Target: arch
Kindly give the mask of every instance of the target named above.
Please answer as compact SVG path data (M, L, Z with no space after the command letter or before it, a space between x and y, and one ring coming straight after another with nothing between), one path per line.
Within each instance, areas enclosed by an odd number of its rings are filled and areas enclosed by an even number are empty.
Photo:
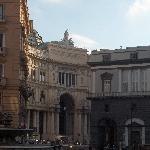
M59 121L59 134L64 135L73 135L74 127L74 109L75 107L74 100L73 96L68 93L65 93L61 95L60 98L60 104L59 102L60 106Z
M132 118L132 123L139 125L141 126L139 126L141 129L141 137L140 135L141 139L141 144L145 144L145 129L144 125L145 125L144 121L138 118ZM125 123L125 145L128 146L129 146L129 128L127 126L131 124L131 119L128 119Z
M144 125L144 121L138 118L134 118L133 117L132 122L138 123L136 124ZM125 123L125 125L127 125L131 124L131 119L128 119Z

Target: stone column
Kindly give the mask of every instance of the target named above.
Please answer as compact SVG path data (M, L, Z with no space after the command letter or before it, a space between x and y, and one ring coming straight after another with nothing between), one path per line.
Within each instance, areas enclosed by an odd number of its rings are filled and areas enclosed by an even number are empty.
M121 85L122 87L122 70L120 68L118 71L118 92L121 92L122 90Z
M81 140L81 112L78 111L80 110L76 110L76 112L74 114L74 136L75 140L78 140L76 139Z
M96 84L96 78L95 80L96 76L96 75L95 71L93 71L92 76L92 93L95 93L96 92L95 88Z
M55 133L54 126L54 122L55 124L54 119L54 112L51 112L51 134L53 137Z
M47 113L45 112L43 112L43 134L45 135L47 132Z
M56 112L55 116L56 118L55 119L56 123L55 121L56 125L55 123L55 130L56 128L55 133L57 135L59 135L59 112Z
M79 139L81 143L81 134L82 136L81 127L82 126L81 119L81 111L78 115L78 132L80 135L80 139Z
M141 82L140 77L140 69L138 69L138 82L137 80L138 86L138 91L141 91L140 86L141 88L141 84L140 80Z
M84 137L87 137L87 114L85 112L84 117L84 128L83 126L84 130Z
M36 111L34 109L33 114L33 127L37 127L36 122Z
M47 133L50 138L51 135L51 114L50 113L52 112L47 112Z
M131 89L131 70L129 70L128 73L128 90L130 93Z
M37 111L36 114L36 120L37 118L36 122L37 128L37 132L39 132L39 111Z
M29 130L30 126L30 110L28 108L27 117L27 127Z

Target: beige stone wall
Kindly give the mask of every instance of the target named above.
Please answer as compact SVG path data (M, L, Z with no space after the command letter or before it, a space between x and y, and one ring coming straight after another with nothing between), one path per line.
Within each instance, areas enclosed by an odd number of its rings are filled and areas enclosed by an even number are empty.
M1 0L0 3L3 4L4 8L4 19L0 21L0 32L4 34L4 37L3 46L6 47L6 55L2 57L0 56L3 59L0 59L0 63L4 63L4 78L6 78L6 82L5 86L0 86L0 89L2 93L2 111L5 112L10 112L13 116L13 122L12 126L17 128L18 124L19 116L18 117L19 109L19 98L20 100L19 91L19 80L20 60L20 51L22 47L21 46L20 38L24 39L23 38L21 34L22 34L22 29L20 21L20 13L21 15L20 9L24 9L22 8L26 7L25 5L21 8L21 5L19 0ZM26 11L21 11L23 12L22 16L25 15Z

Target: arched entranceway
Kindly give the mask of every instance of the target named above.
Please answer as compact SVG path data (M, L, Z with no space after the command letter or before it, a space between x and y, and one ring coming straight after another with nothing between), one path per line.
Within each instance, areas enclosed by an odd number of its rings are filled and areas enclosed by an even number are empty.
M116 144L117 136L116 138L117 134L117 126L115 122L116 121L114 121L110 119L105 118L105 119L100 120L98 124L98 141L99 145L98 146L100 150L104 148L104 146L106 146L108 144L113 145L111 144Z
M60 96L60 106L59 121L59 134L64 135L73 135L74 125L74 102L73 98L70 94L66 93Z
M131 124L131 119L128 119L125 123L125 145L127 146L138 144L136 145L141 144L145 144L145 125L144 121L138 118L132 118L132 127Z

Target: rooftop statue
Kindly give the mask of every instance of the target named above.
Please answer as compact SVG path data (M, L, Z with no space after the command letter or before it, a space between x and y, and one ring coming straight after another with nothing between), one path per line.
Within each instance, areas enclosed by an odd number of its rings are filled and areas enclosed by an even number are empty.
M59 44L69 46L74 46L74 41L73 43L72 38L69 38L68 28L64 33L64 37L63 38L59 43Z

